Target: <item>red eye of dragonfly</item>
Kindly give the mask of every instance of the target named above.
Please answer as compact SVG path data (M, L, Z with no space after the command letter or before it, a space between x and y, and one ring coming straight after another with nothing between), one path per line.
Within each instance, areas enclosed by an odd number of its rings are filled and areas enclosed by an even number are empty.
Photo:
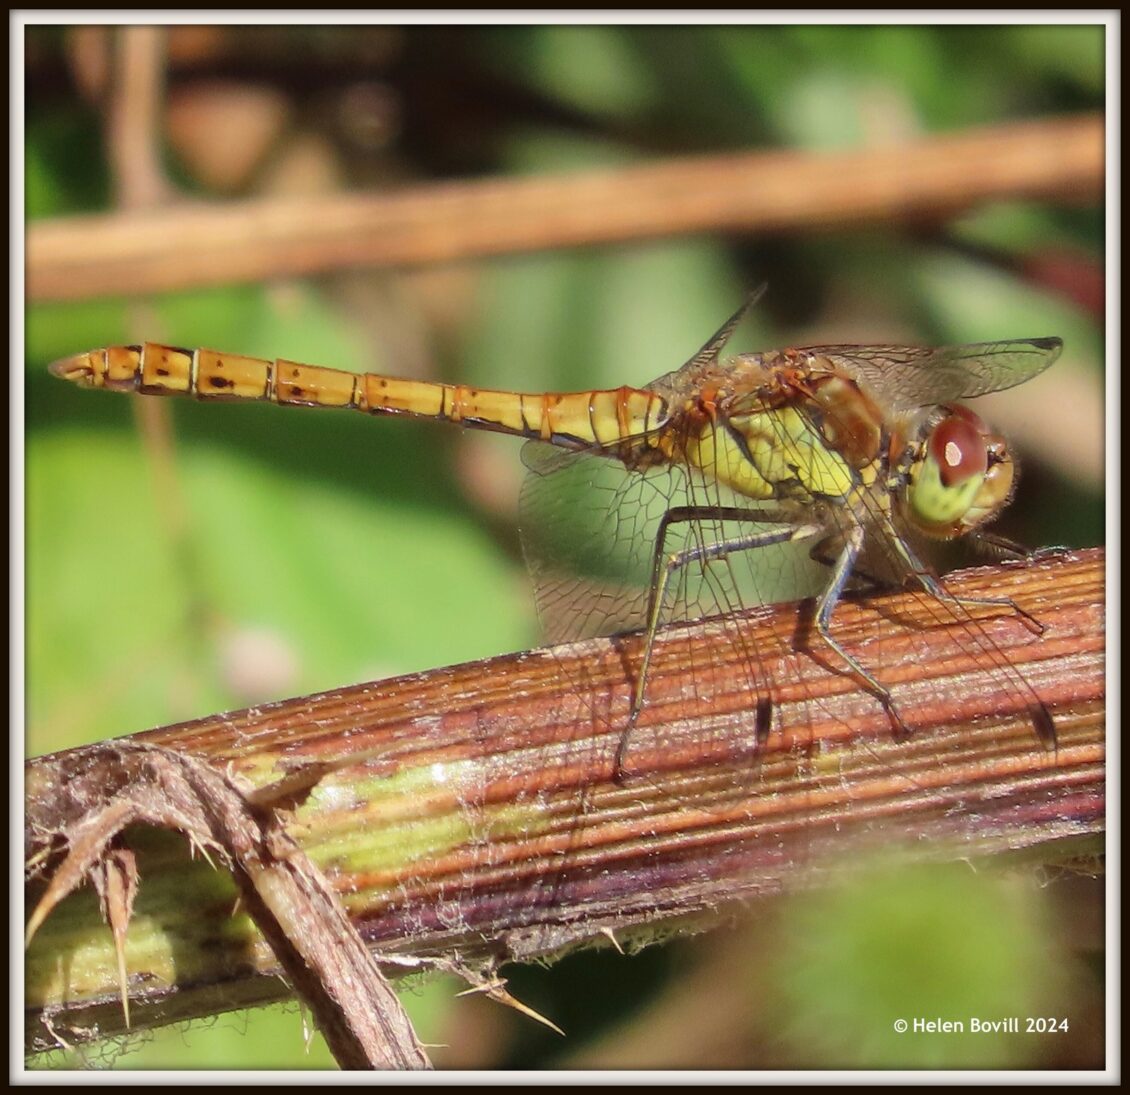
M942 486L949 487L962 483L971 477L984 475L988 465L988 454L985 439L988 430L980 418L964 407L953 406L946 409L952 412L932 430L928 442L930 455L937 465Z

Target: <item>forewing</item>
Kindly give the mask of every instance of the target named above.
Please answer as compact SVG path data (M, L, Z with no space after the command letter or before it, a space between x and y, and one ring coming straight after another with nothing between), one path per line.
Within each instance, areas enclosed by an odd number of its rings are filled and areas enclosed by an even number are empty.
M1058 337L973 344L935 349L889 345L864 346L834 345L805 348L802 352L824 357L856 379L893 412L979 396L1013 387L1034 377L1052 364L1061 353L1062 343Z

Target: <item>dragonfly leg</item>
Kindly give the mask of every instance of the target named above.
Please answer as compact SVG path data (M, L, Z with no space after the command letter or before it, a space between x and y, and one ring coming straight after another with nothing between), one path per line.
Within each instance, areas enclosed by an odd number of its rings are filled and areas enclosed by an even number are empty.
M1010 598L980 598L958 597L947 590L936 577L927 571L915 574L926 591L939 598L961 606L997 607L1006 609L1017 616L1037 635L1042 635L1046 627L1038 619Z
M1039 620L1009 598L959 598L948 591L936 577L927 571L916 568L916 573L924 588L933 595L960 606L987 606L1005 608L1015 614L1037 635L1042 635L1046 628ZM1040 699L1033 693L1029 711L1035 733L1043 747L1053 753L1057 747L1057 734L1051 713Z
M972 542L1011 561L1037 561L1057 558L1069 552L1069 548L1065 546L1045 546L1033 549L1019 542L995 533L978 531L969 535Z
M644 651L635 687L628 724L617 748L614 770L618 781L623 771L623 762L628 736L642 708L647 677L666 592L672 576L689 564L723 558L734 553L813 537L823 532L822 525L798 524L791 518L768 511L759 511L727 506L686 506L672 508L663 516L656 538L652 569ZM780 523L783 527L749 533L669 553L666 549L667 532L673 525L704 520L746 521L762 525ZM759 725L767 721L764 705L759 702L758 713Z
M1037 634L1042 634L1046 628L1041 622L1010 598L960 598L951 593L919 559L907 542L902 537L892 536L888 540L895 544L917 580L928 593L946 602L960 607L969 606L1005 608L1015 614ZM1057 734L1054 720L1046 705L1032 692L1029 712L1034 731L1042 746L1051 753L1057 749Z
M849 580L865 539L865 531L862 525L855 525L846 536L844 546L834 564L832 580L818 601L816 619L821 638L842 660L851 670L852 674L880 700L897 734L909 737L909 730L896 709L890 691L884 686L852 655L832 636L830 628L831 618Z
M1007 609L1016 615L1037 635L1042 635L1046 628L1041 622L1010 598L959 598L949 592L935 576L919 563L908 547L904 545L903 550L914 569L914 573L925 590L934 596L959 606L997 607ZM1051 753L1057 749L1057 733L1052 715L1043 702L1033 693L1029 713L1036 735L1043 747Z
M1034 634L1042 635L1046 627L1034 616L1010 598L980 598L958 597L951 593L921 561L902 537L893 536L891 540L896 544L906 563L910 566L915 577L926 591L937 598L959 606L994 607L1006 609L1020 618ZM1020 559L1034 557L1018 545L1006 540L993 538L1000 545L1007 544L1018 551Z

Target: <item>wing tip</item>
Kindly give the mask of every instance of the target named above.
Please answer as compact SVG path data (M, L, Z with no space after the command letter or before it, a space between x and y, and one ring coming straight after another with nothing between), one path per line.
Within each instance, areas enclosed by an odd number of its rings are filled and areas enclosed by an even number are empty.
M1038 349L1048 354L1052 362L1061 354L1064 344L1062 338L1055 335L1031 340L1031 344Z

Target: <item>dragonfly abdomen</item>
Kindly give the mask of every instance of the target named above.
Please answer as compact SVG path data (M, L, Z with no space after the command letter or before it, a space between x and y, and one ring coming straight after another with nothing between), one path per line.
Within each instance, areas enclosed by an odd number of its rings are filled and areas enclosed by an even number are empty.
M571 393L523 393L348 372L322 366L148 343L95 350L53 363L50 371L81 386L154 395L191 395L203 400L249 400L318 407L349 407L369 413L430 418L549 442L567 448L609 449L625 456L635 447L631 439L652 433L667 420L667 402L655 392L627 387Z
M320 406L357 406L360 376L334 369L199 349L194 350L149 343L140 345L114 346L81 354L51 364L51 372L80 386L155 395L191 395L203 400L252 400Z
M409 414L541 440L566 448L609 449L651 432L667 418L667 402L652 392L628 387L569 393L526 393L397 379L370 374L363 377L365 410L375 414Z

